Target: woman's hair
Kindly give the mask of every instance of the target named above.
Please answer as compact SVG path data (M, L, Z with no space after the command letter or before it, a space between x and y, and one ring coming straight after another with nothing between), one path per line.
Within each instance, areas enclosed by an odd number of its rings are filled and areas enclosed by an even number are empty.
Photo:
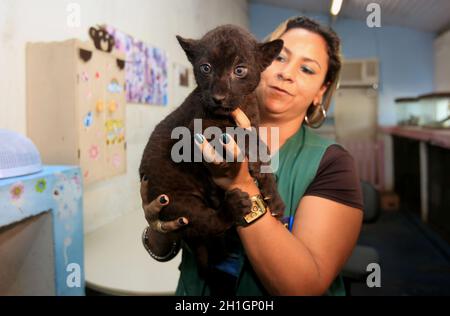
M324 26L313 20L303 16L288 19L281 24L264 40L267 41L271 41L279 38L288 31L295 28L305 29L321 36L325 41L327 46L328 62L328 69L324 81L327 86L327 90L324 95L323 106L326 112L328 110L330 105L332 96L337 87L341 66L340 40L338 36L331 28ZM319 127L325 119L319 106L315 106L311 104L308 109L306 114L308 118L307 124L311 127L315 128Z

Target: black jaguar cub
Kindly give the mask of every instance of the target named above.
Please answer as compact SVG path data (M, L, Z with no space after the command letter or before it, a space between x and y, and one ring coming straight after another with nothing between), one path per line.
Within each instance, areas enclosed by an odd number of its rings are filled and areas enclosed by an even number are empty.
M202 162L193 162L195 157L194 134L194 119L201 119L202 133L206 128L214 126L225 132L225 127L237 127L230 113L238 107L247 115L256 131L259 123L259 109L254 91L260 80L260 73L269 66L282 49L283 43L281 39L266 43L258 43L252 35L240 27L225 25L210 31L201 40L184 39L177 36L179 42L193 66L197 87L178 108L157 125L150 138L144 151L139 171L141 177L147 175L149 182L148 200L152 200L162 194L168 194L171 203L162 210L160 216L160 220L171 220L183 216L189 219L189 224L180 230L181 237L194 252L201 267L205 268L212 261L213 253L221 253L216 241L220 239L224 232L233 226L234 220L229 211L231 207L241 209L242 217L250 211L248 195L238 190L225 192L213 183L208 170ZM274 215L282 215L284 205L276 189L276 183L273 173L260 173L261 161L249 162L250 173L256 179L263 196L268 198L268 206ZM180 140L172 138L172 131L178 127L185 127L190 130L190 140L192 154L188 154L190 161L175 162L171 155L173 147Z

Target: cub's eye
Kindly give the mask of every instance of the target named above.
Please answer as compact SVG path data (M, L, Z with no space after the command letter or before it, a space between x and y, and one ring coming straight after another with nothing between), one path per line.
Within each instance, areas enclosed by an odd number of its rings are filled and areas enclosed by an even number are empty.
M234 73L238 78L243 78L247 75L248 71L249 70L245 67L243 66L239 66L235 68Z
M204 74L208 74L210 73L212 69L210 65L208 64L202 64L200 67L201 72Z

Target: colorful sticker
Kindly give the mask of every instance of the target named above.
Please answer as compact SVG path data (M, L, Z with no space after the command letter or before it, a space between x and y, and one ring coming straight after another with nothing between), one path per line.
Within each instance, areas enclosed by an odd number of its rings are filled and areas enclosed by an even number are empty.
M89 157L94 160L98 160L100 153L99 147L97 145L93 145L89 150Z
M41 193L45 191L46 187L47 183L46 185L46 181L45 179L42 179L38 180L35 186L35 188L36 192Z
M86 178L89 176L89 172L90 171L86 170L83 175L85 179Z
M78 210L78 202L81 197L82 192L81 185L77 183L72 179L68 178L63 174L58 175L59 180L55 184L52 191L54 200L58 203L58 208L57 215L59 219L65 219L70 218L74 216Z
M96 109L97 113L99 113L103 112L104 108L104 104L103 100L98 100L96 103Z
M99 79L100 77L100 73L98 72L97 71L95 75L96 79Z
M12 186L10 190L11 198L12 200L16 202L20 201L24 192L24 187L23 183L19 182Z
M87 82L89 81L89 76L87 72L85 71L83 71L81 75L81 77L82 81Z
M11 200L12 204L18 208L20 212L24 213L21 207L24 201L23 197L25 189L23 184L22 182L18 182L18 183L12 185L11 189L10 190Z
M119 120L111 119L105 122L106 136L106 144L109 145L117 143L121 143L125 138L125 131L124 124L123 120Z
M109 107L108 108L110 113L114 113L118 108L118 104L113 100L112 99L109 103Z
M77 186L81 187L82 184L81 181L80 177L78 173L74 173L73 178L72 176L72 180Z
M119 83L117 79L112 79L107 88L107 90L111 93L121 93L122 91L122 87Z
M93 122L93 117L92 112L89 112L85 117L83 121L83 125L87 128L91 126L92 126Z
M121 164L121 158L119 154L114 154L112 161L112 163L114 167L119 168Z

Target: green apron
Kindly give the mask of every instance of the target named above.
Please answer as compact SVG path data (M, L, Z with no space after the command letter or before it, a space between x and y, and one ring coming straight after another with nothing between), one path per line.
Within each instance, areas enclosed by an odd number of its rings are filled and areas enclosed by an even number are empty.
M321 137L312 132L310 129L303 125L293 136L288 139L278 152L279 165L275 172L278 190L286 206L283 222L291 226L300 200L311 182L314 178L323 155L328 147L335 142ZM191 296L206 295L210 295L210 289L204 280L198 275L196 261L190 249L185 245L183 245L182 261L179 267L181 274L175 295L187 295ZM242 245L240 244L242 254L240 257L240 270L235 292L237 296L252 296L269 295L260 282L244 252ZM326 294L336 296L341 295L345 295L344 285L341 276L338 276L331 285Z

